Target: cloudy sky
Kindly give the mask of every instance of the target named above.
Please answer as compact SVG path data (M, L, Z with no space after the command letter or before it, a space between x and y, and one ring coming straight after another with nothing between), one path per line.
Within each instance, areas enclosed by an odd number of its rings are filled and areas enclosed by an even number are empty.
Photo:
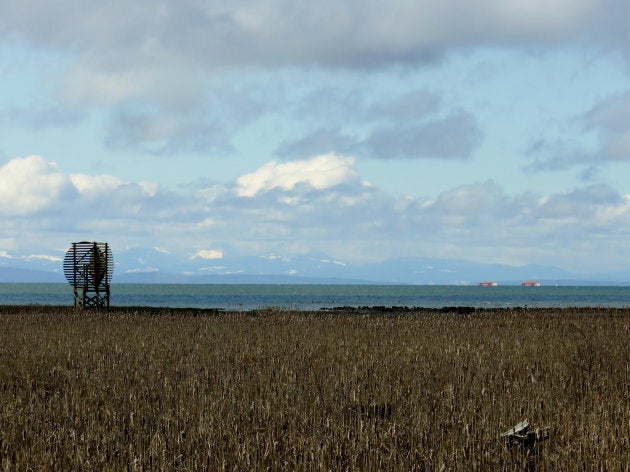
M72 240L108 240L116 253L132 248L147 248L187 260L209 260L247 255L324 253L343 262L364 262L402 256L427 256L512 264L548 264L583 273L626 268L630 262L630 41L627 33L630 4L624 0L316 0L308 3L291 0L84 0L0 2L0 266L26 260L58 262ZM150 269L143 260L136 260L134 270Z

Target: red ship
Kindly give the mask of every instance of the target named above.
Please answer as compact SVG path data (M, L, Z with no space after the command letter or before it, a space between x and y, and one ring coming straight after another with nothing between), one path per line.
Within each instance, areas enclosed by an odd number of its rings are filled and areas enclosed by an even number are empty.
M521 285L525 287L536 287L541 285L540 282L536 281L532 281L530 280L528 281L523 281Z

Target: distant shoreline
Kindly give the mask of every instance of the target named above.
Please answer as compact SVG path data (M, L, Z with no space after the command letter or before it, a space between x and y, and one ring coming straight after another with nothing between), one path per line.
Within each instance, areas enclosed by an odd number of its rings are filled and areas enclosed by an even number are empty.
M93 315L101 314L140 315L169 315L192 316L231 315L240 314L253 316L280 313L299 315L383 315L404 316L437 314L448 315L483 315L519 313L547 315L552 314L564 314L603 315L610 314L630 316L630 307L610 307L588 306L562 307L530 307L526 306L477 308L469 306L445 306L440 308L416 306L412 307L402 306L363 306L357 307L343 306L310 310L280 306L238 310L231 308L218 308L131 306L112 306L108 308L83 310L69 305L50 305L25 304L21 305L0 305L0 314L40 311L47 312Z

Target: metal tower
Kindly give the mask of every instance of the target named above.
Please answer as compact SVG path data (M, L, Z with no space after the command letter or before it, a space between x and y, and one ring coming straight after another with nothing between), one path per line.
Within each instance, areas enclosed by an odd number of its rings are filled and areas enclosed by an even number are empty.
M110 284L113 271L113 257L108 243L84 241L73 243L66 253L63 264L65 277L73 288L74 300L74 306L83 309L93 307L104 307L109 308L110 300Z

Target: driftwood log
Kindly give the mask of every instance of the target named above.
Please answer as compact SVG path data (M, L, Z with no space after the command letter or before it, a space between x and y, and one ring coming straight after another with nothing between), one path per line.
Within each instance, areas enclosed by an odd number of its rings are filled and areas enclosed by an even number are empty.
M529 420L525 419L510 429L502 433L501 434L501 438L506 442L509 447L519 445L527 449L532 450L538 442L548 439L550 434L550 427L530 429L530 425Z

